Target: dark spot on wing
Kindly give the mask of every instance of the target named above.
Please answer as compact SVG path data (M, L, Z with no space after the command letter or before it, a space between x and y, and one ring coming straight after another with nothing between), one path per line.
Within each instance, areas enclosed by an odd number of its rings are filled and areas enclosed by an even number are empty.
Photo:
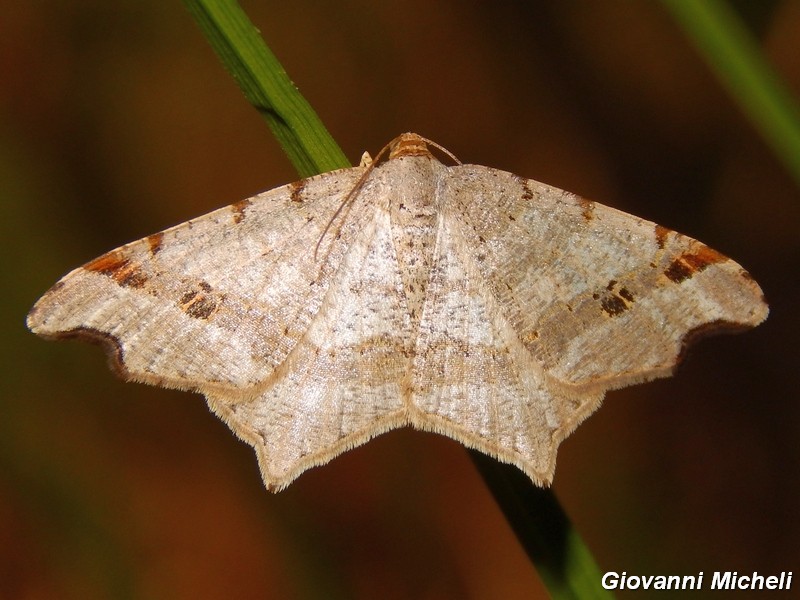
M245 211L252 203L251 199L247 198L239 201L231 205L231 209L233 214L233 220L235 224L239 224L244 220L245 216Z
M694 271L686 264L679 259L675 259L664 272L664 275L669 279L675 283L680 283L693 275Z
M84 265L84 269L91 271L100 273L109 276L113 276L113 273L125 267L130 263L129 259L125 258L120 251L114 250L103 255Z
M686 252L674 259L664 272L665 276L675 283L680 283L687 279L691 278L694 274L702 271L709 266L716 263L727 261L727 257L712 249L706 246L702 246L695 252Z
M624 300L618 296L614 295L604 297L601 303L602 309L610 316L616 316L624 312L628 307Z
M146 237L151 255L155 255L161 250L164 236L163 232L160 232Z
M211 294L212 288L206 281L200 281L196 287L200 289L192 289L182 294L178 302L179 308L189 316L198 319L207 319L217 311L222 301L221 297Z
M301 194L305 186L305 180L302 180L291 183L289 186L290 192L290 201L298 203L302 203L303 201Z
M660 249L663 249L665 246L666 240L668 236L671 232L671 230L660 225L656 224L654 232L655 234L657 244Z
M115 279L121 286L125 287L142 288L148 280L148 277L140 270L133 265L129 271L123 274L125 275Z
M127 258L118 250L114 250L84 265L84 269L104 275L111 278L120 286L125 287L139 288L143 287L148 280L147 276L141 269L139 264L133 262Z
M195 291L190 291L183 294L179 300L180 305L185 305L190 303L197 296L199 292Z
M616 280L610 280L606 287L606 291L612 293L608 294L593 293L593 299L597 300L600 299L601 308L610 316L616 316L623 313L635 299L632 293L627 288L623 287L614 292L614 288L619 284Z
M526 201L532 200L534 195L526 179L520 178L520 182L523 190L522 199Z
M582 211L582 215L585 221L589 222L594 219L595 204L593 201L580 197L576 197L581 207Z
M183 308L188 316L198 319L207 319L216 311L218 304L212 299L205 296L201 296Z
M623 287L618 291L618 295L622 298L629 303L634 301L634 297L632 293L627 289Z

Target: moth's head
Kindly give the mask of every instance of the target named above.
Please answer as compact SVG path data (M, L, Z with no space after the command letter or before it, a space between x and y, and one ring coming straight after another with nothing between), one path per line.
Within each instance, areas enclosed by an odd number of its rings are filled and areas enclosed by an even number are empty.
M389 160L405 156L431 156L426 140L417 134L408 132L400 135L389 143L390 149Z
M430 148L436 148L451 159L457 164L461 164L461 161L447 149L433 141L411 132L407 132L400 135L390 142L378 155L377 160L388 147L390 152L389 155L389 160L401 157L410 156L421 156L433 158Z

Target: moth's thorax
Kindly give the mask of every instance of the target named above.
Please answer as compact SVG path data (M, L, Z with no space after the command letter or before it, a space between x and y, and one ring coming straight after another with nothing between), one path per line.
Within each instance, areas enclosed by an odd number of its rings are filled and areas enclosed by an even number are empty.
M406 185L389 187L388 204L394 247L412 325L418 324L434 258L434 254L440 211L440 186L445 166L428 153L425 155L403 155L389 160L381 169L386 181L402 179Z

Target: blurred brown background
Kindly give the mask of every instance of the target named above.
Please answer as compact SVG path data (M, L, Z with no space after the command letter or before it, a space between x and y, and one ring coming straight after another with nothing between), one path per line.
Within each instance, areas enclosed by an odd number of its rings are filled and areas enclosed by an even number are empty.
M546 592L461 446L441 437L409 431L391 432L303 476L282 494L271 495L262 488L254 453L208 412L200 396L119 382L107 368L99 349L78 343L47 343L26 332L23 318L31 305L60 275L114 247L297 177L255 110L247 104L180 3L136 0L15 3L0 20L0 228L2 293L0 464L0 595L4 598L541 598ZM695 347L675 378L611 393L602 407L561 448L554 489L603 569L645 574L795 571L794 587L800 587L798 343L800 192L658 3L393 1L341 0L335 3L242 2L275 53L353 162L365 149L374 152L400 132L412 130L437 141L465 161L497 167L563 187L699 238L743 264L764 287L773 312L766 324L746 334L707 339ZM787 1L748 3L746 17L774 65L797 94L800 89L800 3Z

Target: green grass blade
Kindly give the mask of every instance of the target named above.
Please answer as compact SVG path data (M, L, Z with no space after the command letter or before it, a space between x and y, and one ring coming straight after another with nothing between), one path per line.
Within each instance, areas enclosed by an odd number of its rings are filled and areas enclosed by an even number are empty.
M601 586L603 573L598 567L591 553L569 520L551 489L538 488L518 469L511 465L501 464L484 454L471 450L471 456L539 574L552 598L559 600L572 600L585 599L608 600L614 597L612 593Z
M231 0L184 0L210 42L249 100L267 119L268 123L302 176L307 176L346 166L348 162L307 102L301 96L242 10ZM480 470L534 564L553 598L562 599L612 598L600 585L601 576L590 553L570 524L559 504L550 491L539 490L517 469L481 455L477 460Z
M234 0L183 0L227 70L231 73L249 101L265 119L272 131L302 178L336 169L350 166L349 161L328 132L317 115L289 78L281 65L269 49L248 17Z
M737 102L800 185L800 110L797 103L764 57L757 42L747 29L738 16L724 0L662 0L663 4L684 30Z

